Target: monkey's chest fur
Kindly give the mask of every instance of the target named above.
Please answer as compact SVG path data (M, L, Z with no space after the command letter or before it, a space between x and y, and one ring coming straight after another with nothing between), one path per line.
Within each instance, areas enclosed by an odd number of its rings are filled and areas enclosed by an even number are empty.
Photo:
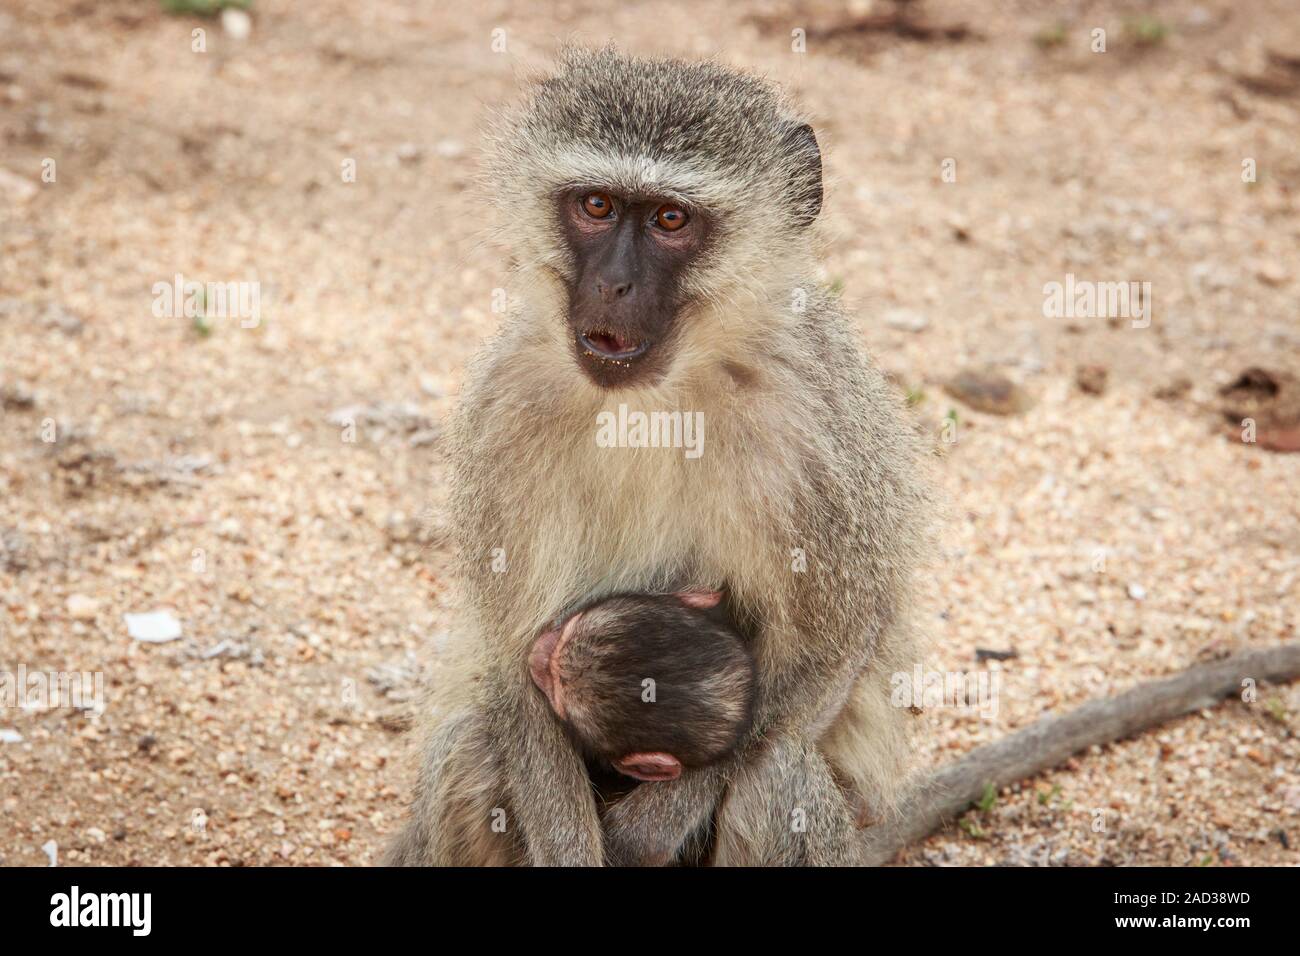
M588 597L619 591L646 591L693 586L747 588L772 574L771 562L776 558L775 523L754 518L769 501L787 499L787 478L777 462L755 461L755 441L732 423L724 423L719 415L703 410L706 437L699 458L688 458L681 448L598 447L593 440L594 420L570 444L554 451L567 459L546 475L540 497L551 505L536 517L534 542L540 554L550 555L550 573L559 565L570 565L581 579L572 583Z
M725 587L738 599L778 594L789 581L789 555L797 530L791 512L799 477L799 462L789 451L798 440L783 441L778 416L768 415L754 402L744 409L704 394L671 401L662 396L616 395L602 402L528 401L476 415L480 453L471 474L463 477L455 516L470 534L462 534L462 547L505 549L507 572L492 574L478 561L474 574L519 615L504 625L521 639L569 608L614 592L649 592L686 587ZM600 447L600 412L616 412L620 402L640 411L703 413L704 439L696 458L680 447Z

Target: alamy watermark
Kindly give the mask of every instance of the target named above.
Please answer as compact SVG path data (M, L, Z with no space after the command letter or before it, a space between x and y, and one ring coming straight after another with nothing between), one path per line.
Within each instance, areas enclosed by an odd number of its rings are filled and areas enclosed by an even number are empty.
M682 448L687 459L698 459L704 451L704 412L629 411L627 404L619 404L617 413L606 409L596 414L596 445L601 448Z
M97 718L105 711L104 672L56 671L28 670L24 663L14 672L0 670L0 708L19 708L29 711L43 711L66 707L87 712L90 717Z
M997 714L1003 674L998 670L987 670L972 672L953 672L925 671L918 663L911 672L899 671L891 675L891 703L894 707L929 709L946 708L976 710L983 719L994 719Z
M154 283L151 290L153 294L152 313L157 318L221 319L239 319L241 327L247 329L257 328L261 322L260 299L260 282L254 281L208 282L188 281L178 272L171 283L161 281Z
M1152 315L1152 294L1150 281L1100 282L1076 279L1073 273L1067 273L1064 283L1052 281L1043 286L1043 315L1047 318L1129 318L1132 328L1148 328Z
M50 925L56 927L129 927L135 937L149 936L151 931L151 893L139 893L81 892L78 885L72 885L68 893L57 893L51 896Z

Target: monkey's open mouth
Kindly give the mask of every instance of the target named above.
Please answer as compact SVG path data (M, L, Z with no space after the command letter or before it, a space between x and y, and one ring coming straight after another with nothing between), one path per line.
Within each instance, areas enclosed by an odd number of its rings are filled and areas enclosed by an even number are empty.
M591 355L604 359L626 362L641 357L649 348L649 343L636 340L624 334L606 330L594 330L590 332L579 332L577 337L580 346Z

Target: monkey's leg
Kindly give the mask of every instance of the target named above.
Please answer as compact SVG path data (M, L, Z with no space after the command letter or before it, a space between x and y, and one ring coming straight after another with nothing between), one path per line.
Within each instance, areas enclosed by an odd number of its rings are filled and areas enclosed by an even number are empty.
M805 866L850 865L858 861L859 850L853 814L842 789L835 781L830 767L812 742L788 739L764 742L759 753L744 765L730 783L719 810L714 865Z
M523 843L511 817L499 757L482 714L471 709L444 722L427 741L409 821L388 849L380 865L393 866L495 866L518 865L524 862Z
M449 761L469 715L447 720L422 746L424 751L415 788L415 795L407 823L391 842L379 865L384 866L429 866L450 861L442 859L442 843L439 832L445 818L441 802L445 795L447 779L450 769Z
M780 713L764 725L768 728L758 745L749 748L737 773L731 776L717 822L716 864L723 865L833 866L856 863L860 852L853 807L816 742L845 707L862 666L856 656L842 661L819 681L815 677L787 687L780 697Z
M797 675L776 689L770 687L760 699L758 727L766 729L756 745L747 748L738 772L729 779L726 797L718 817L715 862L722 865L844 865L856 862L860 855L853 809L817 743L846 711L864 674L889 662L892 631L868 640L860 632L844 634L819 667L795 669L789 661L780 671ZM794 647L800 642L789 632L769 631L759 637L778 649ZM887 598L877 599L877 620L894 618ZM866 690L884 696L877 703L888 700L888 684L871 680ZM818 634L817 628L800 628L799 634ZM823 641L835 632L821 632Z
M898 795L909 774L910 752L909 725L914 719L908 709L893 706L891 702L891 673L911 673L914 645L909 643L895 653L887 652L877 656L855 686L845 707L817 743L819 750L833 769L833 773L841 787L848 794L859 829L889 819L897 812Z
M582 760L553 717L544 698L535 691L525 671L497 673L492 678L493 703L488 707L493 735L502 751L502 764L511 799L533 866L600 866L603 862L601 828L590 780Z

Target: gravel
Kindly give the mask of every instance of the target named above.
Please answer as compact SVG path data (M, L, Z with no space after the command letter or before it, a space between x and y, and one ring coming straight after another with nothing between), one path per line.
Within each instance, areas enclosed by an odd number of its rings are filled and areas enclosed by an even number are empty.
M518 68L551 55L559 21L546 3L505 15L491 7L258 0L246 40L190 54L190 18L58 0L8 16L0 82L0 380L15 388L0 417L0 668L103 674L106 708L98 718L67 709L0 712L0 864L343 865L372 863L401 820L413 777L404 736L419 674L439 668L438 637L450 627L447 544L435 518L447 487L438 438L469 355L494 326L493 291L507 281L504 260L477 240L483 206L471 190L484 106L511 96ZM637 48L722 56L792 82L827 148L827 276L861 317L862 336L933 435L947 513L941 552L925 577L935 670L998 669L1002 690L995 716L940 706L917 717L917 764L931 767L1038 718L1235 649L1296 639L1300 560L1300 460L1223 434L1217 390L1249 366L1300 371L1293 278L1300 266L1293 101L1250 91L1212 64L1287 41L1288 3L1169 2L1159 12L1177 24L1201 6L1213 19L1150 50L1090 54L1074 6L928 2L934 20L977 22L984 40L935 44L875 36L868 49L789 53L789 31L757 26L737 4L661 0L609 8L567 5L566 26ZM915 865L1284 864L1300 862L1300 686L1270 688L1087 754L1015 787L903 855ZM197 280L262 282L262 323L154 317L151 288L179 273ZM1070 274L1095 281L1152 281L1153 322L1043 318L1043 287ZM964 369L1008 368L1036 401L1004 417L957 405L942 385ZM167 608L184 632L163 644L131 640L122 616ZM1085 395L1074 382L1081 365L1108 369L1106 389ZM1061 19L1069 40L1045 52L1032 37ZM57 79L71 61L101 81L91 88ZM1015 649L1014 659L975 663L976 648ZM510 55L493 55L487 37L505 24ZM1259 160L1258 182L1240 180L1245 151ZM57 181L41 183L42 158L58 160ZM939 178L946 157L955 158L956 182ZM439 37L436 58L412 36Z

